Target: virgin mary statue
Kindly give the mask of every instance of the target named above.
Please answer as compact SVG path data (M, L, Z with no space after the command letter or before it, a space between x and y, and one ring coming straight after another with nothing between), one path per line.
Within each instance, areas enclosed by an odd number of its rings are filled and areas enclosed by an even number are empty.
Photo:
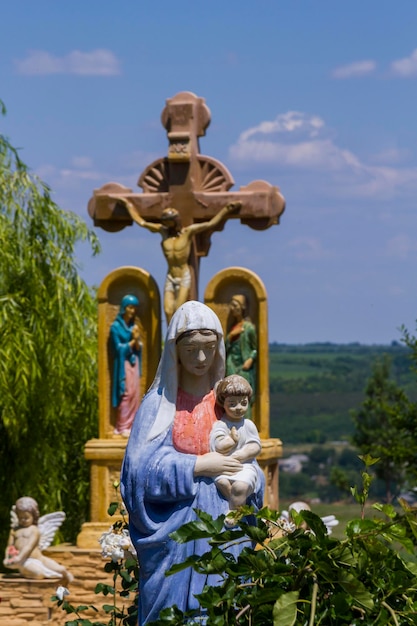
M205 510L215 518L228 512L228 502L217 490L214 479L219 473L232 475L242 468L241 463L232 457L209 451L209 435L212 425L221 416L221 409L215 405L213 386L224 374L225 351L221 324L213 311L202 303L189 300L176 311L168 328L164 348L154 382L143 399L134 421L123 462L121 484L122 496L129 514L130 533L139 558L139 626L157 619L161 609L175 605L183 611L200 609L195 595L201 592L205 584L217 584L217 577L201 575L189 568L166 577L165 573L173 564L182 562L191 554L202 554L209 549L206 539L178 545L168 535L186 523L196 520L195 509ZM247 503L262 507L264 478L258 465L259 487ZM229 551L238 553L244 546L236 546Z

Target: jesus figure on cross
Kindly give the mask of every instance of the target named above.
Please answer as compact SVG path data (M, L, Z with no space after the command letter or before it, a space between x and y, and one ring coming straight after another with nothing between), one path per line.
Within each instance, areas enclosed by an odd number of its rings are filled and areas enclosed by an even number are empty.
M168 265L168 269L164 289L164 310L168 325L175 311L188 300L191 286L191 272L189 262L193 239L195 235L215 228L232 213L238 211L241 207L241 202L233 202L229 203L211 219L205 222L197 223L182 227L180 214L175 208L168 208L163 210L160 223L147 221L139 215L136 207L126 198L120 196L116 198L125 206L131 217L138 225L147 229L152 232L160 233L162 240L162 249Z

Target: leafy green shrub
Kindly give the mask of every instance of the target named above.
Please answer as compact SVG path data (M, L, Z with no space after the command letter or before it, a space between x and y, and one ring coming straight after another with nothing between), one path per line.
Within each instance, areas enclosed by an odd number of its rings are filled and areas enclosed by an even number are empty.
M172 535L180 543L204 537L209 539L212 550L201 556L193 556L172 568L168 575L188 566L203 574L217 573L221 580L217 587L205 587L198 598L208 626L254 625L259 626L283 626L323 624L327 625L396 625L415 624L417 611L417 510L411 508L402 500L402 513L397 513L391 505L373 505L384 516L367 519L363 513L371 479L367 470L363 474L363 491L351 490L362 507L362 517L351 521L346 528L346 538L338 540L328 535L321 519L310 510L294 514L296 529L281 529L279 513L264 509L256 514L257 526L250 526L243 517L253 511L242 507L237 528L230 530L224 530L223 516L214 521L207 513L199 511L197 521L185 525ZM152 626L175 625L197 623L195 614L182 614L175 606L164 610ZM241 542L250 539L257 547L245 547L237 560L226 551L231 542ZM367 468L375 462L371 457L363 457Z
M416 563L406 559L397 549L398 543L416 557L417 529L416 512L404 506L403 514L398 515L390 505L379 507L387 516L386 520L376 519L353 520L347 527L347 538L341 541L328 536L320 517L309 511L302 511L297 517L297 523L307 523L311 530L307 533L301 528L271 539L271 524L277 523L278 516L265 509L257 513L258 525L254 527L246 524L241 520L237 529L224 531L223 519L213 520L205 513L199 511L199 520L184 527L175 533L177 541L188 541L197 537L210 537L211 551L200 557L194 557L172 569L171 574L184 567L191 567L202 573L219 574L223 581L216 587L206 587L198 597L201 606L207 613L207 625L223 626L249 624L260 626L291 626L298 624L354 625L415 624L417 608ZM184 615L174 607L163 611L153 626L168 624L185 624L193 615ZM246 547L236 561L225 549L230 542L248 539L258 543L257 549Z

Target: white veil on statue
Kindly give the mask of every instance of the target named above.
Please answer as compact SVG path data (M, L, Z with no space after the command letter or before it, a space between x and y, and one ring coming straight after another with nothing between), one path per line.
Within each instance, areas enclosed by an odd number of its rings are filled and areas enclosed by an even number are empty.
M148 392L157 390L161 397L160 404L153 424L148 432L147 439L149 441L168 429L174 420L175 415L178 383L178 361L176 343L181 335L188 332L198 330L212 330L218 337L218 345L213 364L210 370L210 387L214 388L215 383L224 376L225 360L225 349L223 339L223 331L217 315L205 304L195 301L188 301L180 307L175 312L168 327L164 347L155 378Z

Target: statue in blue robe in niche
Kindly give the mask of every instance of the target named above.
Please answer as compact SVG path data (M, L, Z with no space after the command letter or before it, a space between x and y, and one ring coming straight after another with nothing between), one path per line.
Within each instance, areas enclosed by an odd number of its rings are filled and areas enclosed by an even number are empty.
M225 351L221 324L213 311L201 302L188 301L175 312L168 329L164 348L155 379L148 393L144 397L133 425L122 466L121 493L129 515L131 539L137 551L139 562L139 626L143 626L156 619L162 609L176 605L183 611L200 608L195 595L201 592L205 584L219 584L216 576L207 577L189 568L166 578L165 573L173 564L181 562L193 554L202 554L210 548L205 539L178 545L168 535L186 523L196 520L194 509L204 510L216 518L229 510L228 501L218 491L213 478L221 473L232 474L242 470L242 463L233 457L210 451L209 436L212 426L220 417L221 409L216 407L213 389L216 382L224 376ZM249 498L247 503L262 507L264 480L263 473L257 464L259 476L258 488ZM237 554L244 548L240 546L231 546L230 551Z
M139 327L135 320L139 300L133 295L125 295L122 299L119 312L110 329L110 340L113 357L112 405L117 409L117 416L114 433L125 437L129 436L132 424L140 404L140 391L141 357L142 344L140 340L140 334Z

